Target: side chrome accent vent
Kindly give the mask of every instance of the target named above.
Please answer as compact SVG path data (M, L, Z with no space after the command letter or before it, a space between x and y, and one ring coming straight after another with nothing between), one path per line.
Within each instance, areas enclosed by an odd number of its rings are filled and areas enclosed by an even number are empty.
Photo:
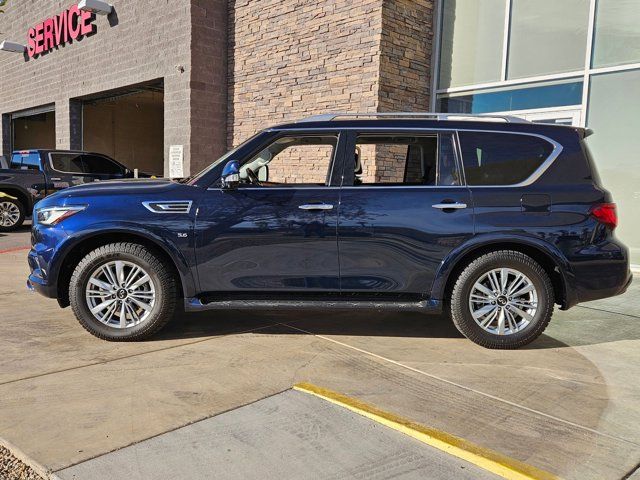
M143 206L152 212L157 213L166 214L189 213L192 205L192 201L145 201L147 202L142 202Z

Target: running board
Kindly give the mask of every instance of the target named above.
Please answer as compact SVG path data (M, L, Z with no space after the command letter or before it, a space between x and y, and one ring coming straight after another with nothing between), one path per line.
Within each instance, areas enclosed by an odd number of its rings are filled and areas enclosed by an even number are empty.
M185 299L185 311L228 310L303 310L307 309L332 310L373 310L396 311L408 311L428 313L441 313L441 302L434 300L410 301L334 299L328 300L295 300L239 299L204 302L198 298Z

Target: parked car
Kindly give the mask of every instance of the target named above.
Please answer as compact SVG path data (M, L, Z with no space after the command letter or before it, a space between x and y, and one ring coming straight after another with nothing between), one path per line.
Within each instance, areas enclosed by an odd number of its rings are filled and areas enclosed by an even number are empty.
M36 204L28 286L71 307L82 326L95 336L109 340L139 340L157 331L169 321L180 299L187 311L269 308L369 309L449 314L457 328L472 341L489 348L518 348L536 339L548 325L556 303L564 310L582 302L621 294L632 280L627 249L614 235L618 217L610 193L602 186L583 138L591 132L581 128L535 124L507 117L448 116L439 114L335 115L317 117L264 130L212 164L205 171L182 181L111 181L65 189Z
M0 200L0 232L13 230L19 227L30 214L35 203L46 196L67 187L101 180L130 178L134 176L132 171L108 156L100 154L87 152L58 150L22 150L13 153L9 164L0 163L0 193L5 193ZM139 175L149 177L148 173Z

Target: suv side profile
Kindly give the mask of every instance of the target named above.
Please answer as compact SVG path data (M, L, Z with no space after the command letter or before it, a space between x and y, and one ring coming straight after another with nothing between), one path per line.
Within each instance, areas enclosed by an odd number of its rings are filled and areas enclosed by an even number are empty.
M591 132L581 128L531 123L510 117L398 113L390 114L328 114L270 128L257 134L196 175L176 183L168 180L112 181L69 188L39 202L35 208L28 286L71 307L82 326L95 336L109 340L138 340L155 333L169 321L180 298L186 311L253 308L343 308L407 310L448 314L462 334L483 347L508 349L523 346L540 336L550 321L556 303L565 310L581 302L622 294L632 280L627 249L613 234L618 220L611 195L601 184L583 138Z

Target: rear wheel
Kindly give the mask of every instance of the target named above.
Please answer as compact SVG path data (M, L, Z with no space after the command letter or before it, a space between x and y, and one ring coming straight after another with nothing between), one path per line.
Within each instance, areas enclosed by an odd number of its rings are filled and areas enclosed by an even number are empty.
M468 338L483 347L501 349L513 349L526 345L540 336L550 321L554 306L554 294L552 285L548 275L542 267L530 257L520 252L506 250L488 253L471 262L461 273L454 286L451 298L451 316L456 327Z
M82 259L76 268L71 278L69 294L72 308L80 324L93 335L106 340L119 341L141 340L160 330L173 316L177 294L176 280L171 270L167 268L155 253L141 245L128 243L117 243L103 246L95 250Z
M0 231L6 232L15 230L21 226L25 219L25 208L19 200L1 196L0 199Z

